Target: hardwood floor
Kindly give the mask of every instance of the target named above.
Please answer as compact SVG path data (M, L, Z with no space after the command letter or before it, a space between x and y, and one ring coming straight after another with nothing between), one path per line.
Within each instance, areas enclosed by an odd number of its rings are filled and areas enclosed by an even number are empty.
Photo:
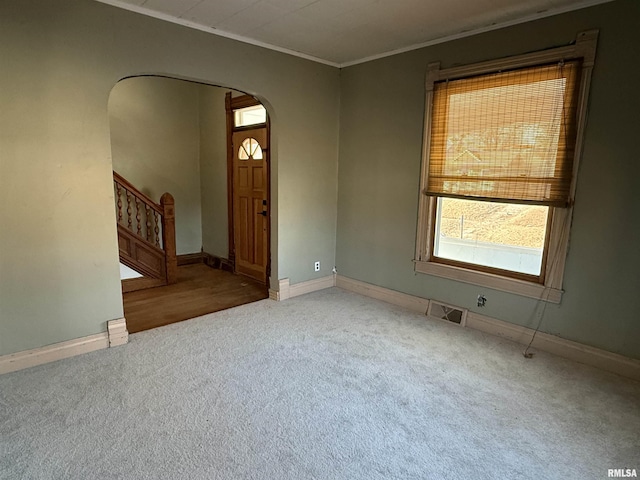
M263 299L268 297L267 287L249 278L209 267L203 264L178 266L178 282L171 285L141 290L123 294L124 309L128 331L134 333L185 320L206 314Z

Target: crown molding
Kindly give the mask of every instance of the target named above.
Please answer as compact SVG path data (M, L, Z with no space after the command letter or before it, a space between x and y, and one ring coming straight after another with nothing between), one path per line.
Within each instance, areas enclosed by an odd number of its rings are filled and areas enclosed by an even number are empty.
M233 40L286 54L333 67L340 68L340 64L327 60L300 52L271 44L240 35L228 32L212 27L207 26L191 21L176 17L165 13L152 10L142 6L134 5L118 0L95 0L98 2L154 18L183 26Z
M98 2L197 30L256 46L279 52L336 68L344 68L439 44L524 23L594 6L615 1L613 0L587 0L568 6L549 9L509 21L499 22L486 26L467 30L457 33L377 54L350 61L340 63L321 58L247 37L204 25L167 14L149 9L142 6L129 4L121 0L96 0Z

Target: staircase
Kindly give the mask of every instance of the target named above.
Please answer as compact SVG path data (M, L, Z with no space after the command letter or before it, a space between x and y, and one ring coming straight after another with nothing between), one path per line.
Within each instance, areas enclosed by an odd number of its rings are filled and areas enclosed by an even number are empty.
M176 283L177 279L177 263L175 233L175 208L173 196L168 193L163 193L159 204L140 191L127 180L114 171L113 175L120 262L143 275L139 278L122 280L123 293L154 287Z

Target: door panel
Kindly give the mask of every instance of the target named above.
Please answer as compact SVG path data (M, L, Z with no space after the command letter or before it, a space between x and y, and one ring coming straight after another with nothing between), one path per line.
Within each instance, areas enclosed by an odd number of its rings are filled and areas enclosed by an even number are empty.
M264 283L267 281L268 245L267 243L269 218L267 201L268 197L268 178L267 153L268 149L266 127L254 129L239 131L233 133L233 203L235 257L236 271L251 277Z

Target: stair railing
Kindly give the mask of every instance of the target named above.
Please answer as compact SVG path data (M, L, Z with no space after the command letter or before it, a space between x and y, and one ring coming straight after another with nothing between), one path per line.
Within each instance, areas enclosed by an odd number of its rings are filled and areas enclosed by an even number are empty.
M130 267L151 277L163 280L163 284L172 284L177 282L177 264L175 230L175 204L173 196L167 192L163 194L159 203L154 202L150 197L140 191L126 179L114 171L113 175L116 210L121 261ZM163 257L161 265L159 260L161 255Z

